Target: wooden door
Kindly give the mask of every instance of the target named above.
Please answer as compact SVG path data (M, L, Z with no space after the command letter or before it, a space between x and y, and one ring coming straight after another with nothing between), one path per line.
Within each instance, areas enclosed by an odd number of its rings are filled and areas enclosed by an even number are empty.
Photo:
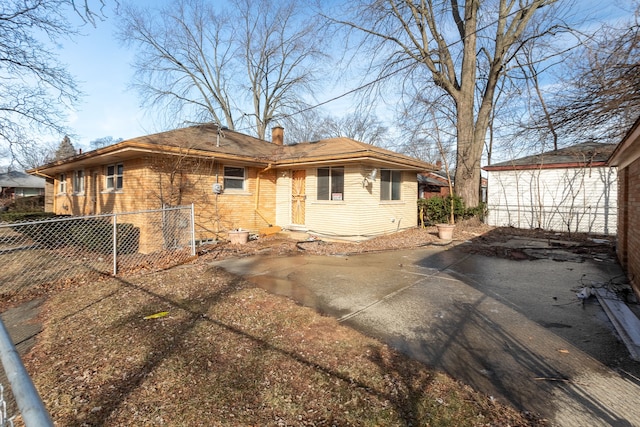
M306 190L306 170L294 170L292 174L292 224L299 225L305 225L305 212Z

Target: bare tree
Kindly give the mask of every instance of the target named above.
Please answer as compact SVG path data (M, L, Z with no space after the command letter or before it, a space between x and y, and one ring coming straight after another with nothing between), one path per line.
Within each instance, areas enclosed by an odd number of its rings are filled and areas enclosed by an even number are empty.
M90 0L4 0L0 9L0 141L7 146L12 157L24 157L25 149L34 146L33 134L47 132L57 135L65 134L65 109L76 102L80 94L72 77L56 58L53 47L62 39L78 35L76 26L72 25L68 11L74 11L86 22L95 24L96 20L101 18L101 10L105 5L104 0L95 0L92 5Z
M201 0L181 0L157 11L130 7L124 8L120 37L124 42L137 46L140 51L136 63L136 86L142 95L145 104L163 109L174 121L203 123L214 122L236 130L241 121L251 127L254 134L263 139L269 126L280 116L300 107L302 96L309 91L319 64L316 60L321 56L318 48L321 32L317 22L300 3L293 0L283 1L261 0L257 1L237 0L233 2L233 7L226 11L217 5Z
M607 142L618 142L640 114L640 64L638 60L640 53L640 25L639 21L640 3L632 19L615 27L604 26L584 44L583 48L576 50L571 59L564 79L556 86L555 95L550 101L550 113L555 127L567 137L577 142L588 140Z
M55 160L55 153L59 145L60 144L54 141L42 142L27 140L12 146L12 155L8 156L12 158L12 162L18 165L20 170L32 169Z
M405 91L413 94L403 99L402 109L399 113L397 123L400 131L402 144L398 149L406 154L434 164L439 161L443 161L446 155L446 163L451 166L455 165L456 156L455 143L455 110L450 99L432 88L424 91L416 87L405 87Z
M468 206L476 206L479 202L482 153L494 103L495 91L498 83L503 76L507 65L525 41L522 36L528 24L541 8L552 5L554 0L492 1L468 0L460 4L458 0L439 1L427 0L378 0L361 2L357 14L350 20L337 19L336 21L363 32L369 40L373 40L380 52L387 48L381 74L387 75L393 71L407 70L437 86L450 98L455 109L457 148L455 182L456 192Z
M390 143L389 132L388 127L384 125L375 113L369 112L364 112L359 110L328 121L327 121L329 136L342 136L373 145L379 146L383 146Z
M292 142L303 142L316 141L327 137L328 135L324 128L324 123L325 117L320 110L315 108L301 111L294 115L283 118L283 124L286 131L286 138L285 143Z
M98 138L94 140L90 141L89 146L90 144L91 149L97 149L123 141L123 138L115 138L111 136L105 136L107 137Z
M359 110L340 116L327 115L322 116L318 110L312 109L295 115L284 120L287 131L287 140L294 142L303 142L319 140L324 138L345 137L376 146L384 146L390 144L389 130L378 117L375 113L369 113Z

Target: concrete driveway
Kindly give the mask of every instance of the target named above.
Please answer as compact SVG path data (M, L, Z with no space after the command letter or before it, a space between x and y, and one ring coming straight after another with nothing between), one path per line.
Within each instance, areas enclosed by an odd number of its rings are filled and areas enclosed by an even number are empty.
M430 248L339 257L309 256L280 257L257 256L219 261L214 264L243 277L272 292L290 297L301 303L338 318L343 323L387 343L412 357L441 370L485 393L522 410L539 414L559 426L640 426L640 363L632 360L625 346L619 341L609 320L595 298L582 305L575 292L584 285L602 285L623 278L622 272L616 263L591 259L560 262L544 259L532 261L517 261L465 253L455 248Z

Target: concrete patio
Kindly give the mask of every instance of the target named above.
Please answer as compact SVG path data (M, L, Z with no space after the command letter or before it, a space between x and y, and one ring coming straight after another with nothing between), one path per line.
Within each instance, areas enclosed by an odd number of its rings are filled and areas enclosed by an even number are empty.
M213 264L243 277L272 292L290 297L382 341L427 364L443 371L500 401L507 402L522 410L541 415L557 426L640 426L640 363L633 360L595 297L582 301L575 295L584 285L605 289L625 278L617 263L607 259L572 257L544 257L534 260L515 260L471 254L454 247L432 247L349 256L310 256L272 257L264 255L218 261Z

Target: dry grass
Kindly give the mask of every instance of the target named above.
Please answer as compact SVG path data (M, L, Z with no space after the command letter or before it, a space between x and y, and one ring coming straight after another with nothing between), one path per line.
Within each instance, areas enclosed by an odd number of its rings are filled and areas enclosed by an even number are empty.
M266 239L241 247L220 247L188 265L126 279L106 279L60 290L49 297L42 314L44 328L34 349L28 355L25 363L57 425L63 426L140 425L201 426L287 425L304 426L407 426L510 426L543 424L496 402L445 375L406 358L386 346L290 300L271 295L230 274L207 266L206 259L266 250L285 253L300 250L296 243L278 239ZM318 243L318 251L368 250L424 244L429 237L420 230L400 236L389 236L379 241L345 247ZM144 316L167 311L167 316L145 320Z

